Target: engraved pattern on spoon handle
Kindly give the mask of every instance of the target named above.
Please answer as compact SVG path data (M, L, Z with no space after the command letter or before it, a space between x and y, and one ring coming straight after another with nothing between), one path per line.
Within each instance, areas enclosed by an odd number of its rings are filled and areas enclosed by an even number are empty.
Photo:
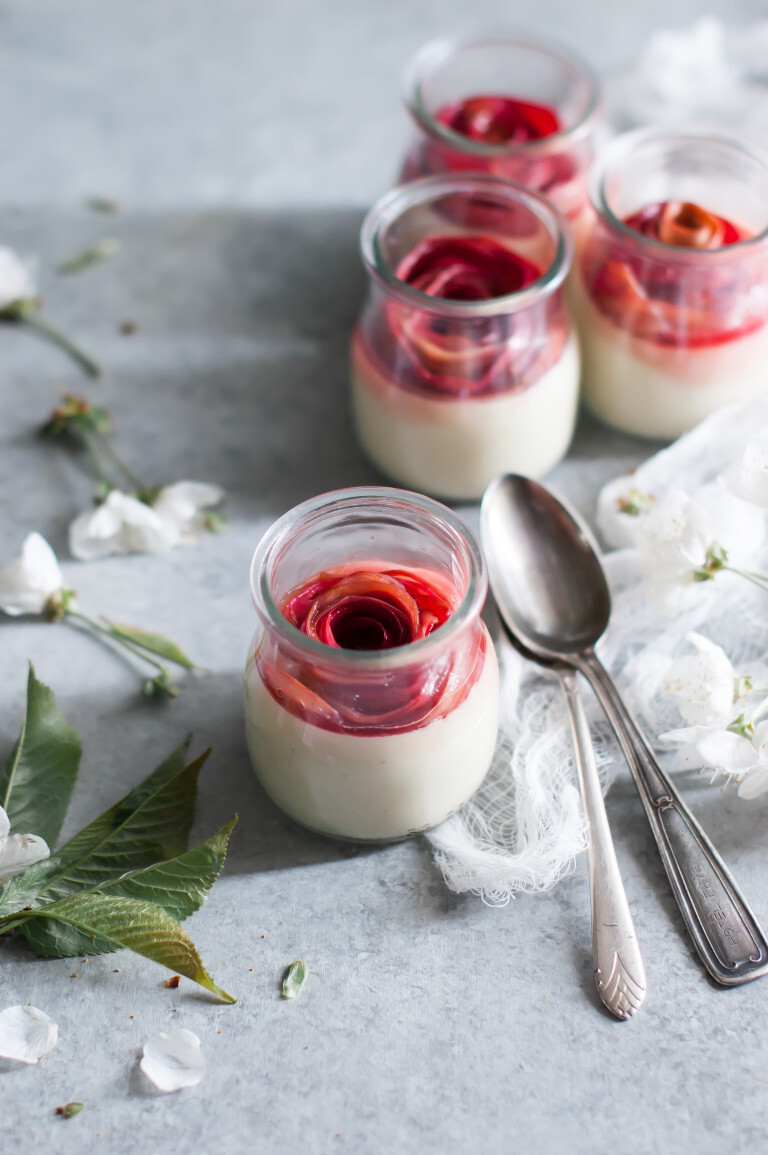
M638 1010L645 997L646 980L644 966L622 880L609 826L590 733L575 673L572 669L557 669L565 695L573 734L576 761L588 827L588 855L592 925L592 945L595 979L600 999L617 1018L625 1021Z
M593 652L574 657L574 664L588 678L618 738L635 780L676 899L698 952L711 976L725 986L739 985L768 973L768 941L724 863L660 766L608 674Z

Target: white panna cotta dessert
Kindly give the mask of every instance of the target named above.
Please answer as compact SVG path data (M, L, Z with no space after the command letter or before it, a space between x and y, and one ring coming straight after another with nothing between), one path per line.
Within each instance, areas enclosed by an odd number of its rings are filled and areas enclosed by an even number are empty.
M294 819L314 830L341 838L375 842L396 840L439 824L470 798L485 777L495 749L498 723L498 667L491 640L479 616L487 588L484 563L475 538L455 514L429 499L397 490L362 488L328 494L303 504L279 520L263 538L252 565L252 591L259 621L245 673L245 711L248 745L259 780L273 800Z
M562 288L572 257L572 239L564 219L540 197L509 182L478 176L429 178L392 191L376 205L364 222L360 244L371 282L369 298L353 337L351 360L353 409L360 442L374 462L392 478L421 490L454 499L478 499L491 479L506 471L541 477L565 455L572 437L578 403L579 355Z
M701 133L643 130L615 140L605 153L594 181L595 222L576 265L572 303L580 334L583 359L583 394L597 416L621 430L643 436L669 439L677 437L725 404L755 396L768 386L768 163L736 140Z

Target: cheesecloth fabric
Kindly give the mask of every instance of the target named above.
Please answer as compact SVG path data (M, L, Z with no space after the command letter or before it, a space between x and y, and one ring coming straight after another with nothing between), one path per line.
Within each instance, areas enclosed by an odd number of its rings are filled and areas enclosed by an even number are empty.
M576 857L586 848L584 823L563 694L556 678L520 658L504 641L496 639L502 672L500 737L493 765L482 787L461 811L426 836L450 890L475 893L492 905L505 905L516 892L547 891L574 868ZM663 683L671 659L691 650L684 635L696 629L724 648L739 673L751 673L759 684L768 685L768 594L729 572L717 573L715 580L701 583L695 604L671 618L664 615L651 597L638 547L612 549L603 556L614 601L610 628L597 649L661 759L669 765L670 755L657 740L660 734L684 725L676 702ZM712 523L721 546L749 557L752 569L768 570L768 550L762 542L766 513L723 491L716 479L737 465L747 444L768 434L768 396L724 409L640 466L623 487L632 486L662 503L670 492L682 489L713 513ZM581 681L599 768L606 790L616 773L628 774L617 745L592 694ZM604 545L618 545L626 535L614 494L622 487L612 482L601 491L596 520ZM678 780L684 791L686 774Z

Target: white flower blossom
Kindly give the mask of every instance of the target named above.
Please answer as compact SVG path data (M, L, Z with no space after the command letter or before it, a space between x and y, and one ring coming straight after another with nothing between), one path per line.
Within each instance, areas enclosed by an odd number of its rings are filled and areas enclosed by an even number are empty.
M45 840L33 834L10 834L10 823L6 811L0 805L0 884L13 875L21 872L29 866L50 856L50 852Z
M637 527L637 544L642 556L644 577L657 604L662 610L671 615L691 607L700 597L700 589L694 574L707 564L707 551L715 544L713 534L704 510L686 494L680 490L669 502L654 509L641 519Z
M205 510L219 503L223 497L223 491L218 487L196 482L183 481L161 489L152 506L117 490L112 490L103 504L78 516L70 526L69 535L70 552L78 559L90 560L110 555L140 552L163 552L181 544L193 543L205 528Z
M169 1032L161 1032L153 1036L145 1043L140 1067L146 1076L162 1091L168 1093L199 1084L206 1070L206 1062L201 1050L199 1037L191 1031L182 1029Z
M685 635L696 652L674 661L667 672L665 681L668 690L676 696L680 712L685 720L692 725L709 726L724 725L732 721L736 678L731 662L721 647L697 633L692 632Z
M51 597L58 593L64 585L63 576L55 554L48 542L38 532L32 532L23 542L21 554L0 570L0 610L11 616L42 613Z
M728 492L763 509L768 509L768 439L764 438L749 443L744 450L739 466L721 475L719 481Z
M751 562L765 535L764 517L758 510L734 499L716 484L708 484L697 491L695 500L681 490L637 520L636 543L641 554L644 576L654 600L661 610L671 616L692 608L701 598L710 584L706 579L706 571L712 574L726 562L741 568Z
M7 247L0 246L0 312L18 301L31 299L35 297L37 292L37 287L28 264L22 261L13 250Z
M8 1007L0 1013L0 1058L9 1059L30 1064L36 1063L56 1046L58 1038L58 1026L43 1012L32 1005Z
M752 799L768 790L768 720L757 725L752 734L735 732L724 727L696 726L669 732L660 736L664 740L679 744L675 769L706 769L739 782L738 794L743 798Z
M609 548L616 549L634 546L636 542L638 525L641 519L654 508L654 497L638 488L636 477L629 474L615 479L604 486L599 493L596 514L596 524L602 539Z

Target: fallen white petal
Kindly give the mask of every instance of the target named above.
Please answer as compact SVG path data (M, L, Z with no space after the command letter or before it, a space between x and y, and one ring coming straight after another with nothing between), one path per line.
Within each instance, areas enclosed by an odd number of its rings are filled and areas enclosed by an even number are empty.
M0 882L24 870L33 863L46 859L50 856L50 851L45 841L40 837L30 834L16 834L6 837L0 837Z
M63 577L55 554L48 542L37 531L29 534L23 543L21 554L0 570L0 610L11 616L41 613L50 597L63 587Z
M55 1047L58 1039L58 1026L43 1012L32 1006L16 1006L0 1011L0 1058L10 1059L31 1064L36 1062Z
M185 480L163 488L160 492L153 506L155 512L168 527L170 533L175 533L179 542L193 543L205 530L204 511L219 504L224 499L224 492L220 487L204 483Z
M2 246L0 250L0 309L5 309L10 305L20 300L27 300L35 297L37 293L37 287L28 264L21 260L12 249Z
M10 830L10 823L6 811L0 806L0 838L5 838L8 834Z
M162 1091L168 1093L198 1084L205 1073L206 1063L201 1051L199 1038L191 1031L182 1029L166 1033L161 1032L153 1036L145 1043L140 1066L145 1075Z
M162 552L176 544L175 534L169 532L164 522L151 507L128 495L114 489L102 505L79 515L69 527L69 545L72 555L81 560L92 560L115 554L124 554L136 552Z

